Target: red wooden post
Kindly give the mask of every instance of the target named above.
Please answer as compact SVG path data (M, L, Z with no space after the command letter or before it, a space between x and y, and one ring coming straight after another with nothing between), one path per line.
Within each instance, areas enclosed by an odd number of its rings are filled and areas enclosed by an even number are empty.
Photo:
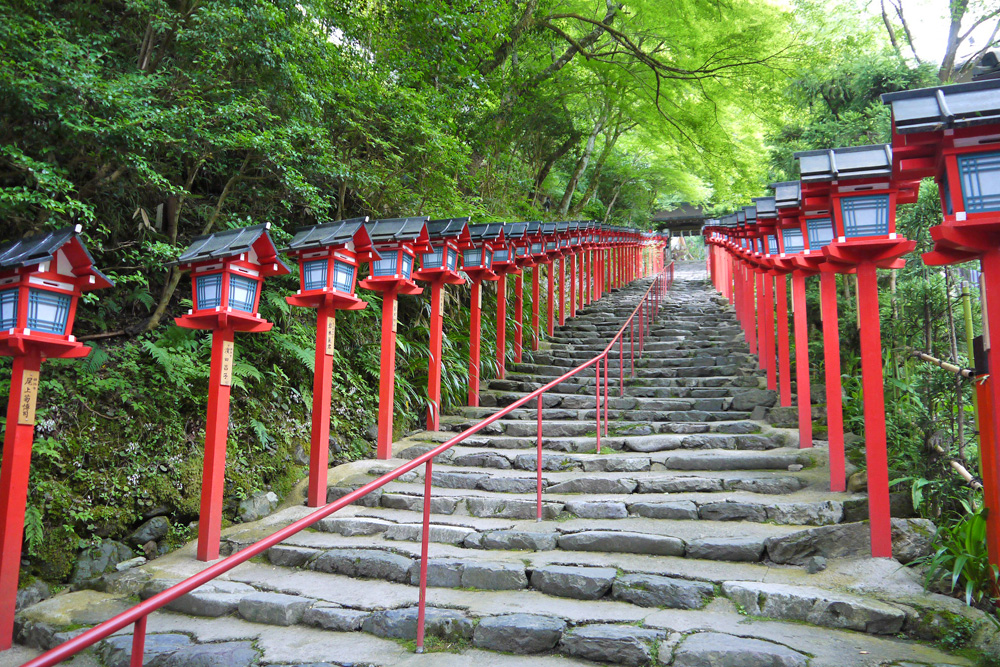
M993 340L993 332L1000 332L1000 251L994 243L993 247L983 253L980 259L983 272L983 301L984 339L989 339L986 355L987 370L992 373L992 369L1000 368L1000 335L997 342ZM985 403L980 401L980 410L987 413L982 421L989 422L989 426L981 429L980 454L983 460L984 489L988 479L987 470L988 460L993 459L989 467L989 480L993 489L987 497L994 499L1000 497L997 485L1000 484L1000 455L997 450L997 443L1000 435L1000 383L991 375L987 383L991 400ZM987 539L989 544L1000 545L1000 512L992 513L994 521L987 520L988 533L993 533ZM994 564L1000 563L1000 560L990 560ZM987 436L992 447L987 446ZM986 454L988 448L990 453Z
M555 260L546 264L546 268L548 284L547 305L547 329L549 337L552 338L554 331L554 309L555 305L554 296L554 268Z
M439 430L440 422L442 358L443 318L443 311L442 313L444 282L435 280L431 285L431 308L429 342L428 389L428 399L430 404L427 416L427 429L433 431Z
M765 286L764 273L760 270L755 268L753 272L756 284L756 299L755 306L753 310L754 322L757 331L758 363L758 367L762 370L767 370L768 353L765 346L767 333L767 326L765 317L767 310L765 302Z
M539 330L540 322L539 312L540 306L540 288L539 273L542 267L542 264L536 264L532 270L532 346L532 350L537 350L539 346L540 328Z
M746 264L745 272L747 291L747 297L745 305L745 314L751 354L756 354L758 350L756 312L757 308L756 299L756 282L754 276L754 271Z
M799 448L812 448L812 427L809 360L808 349L808 334L806 312L806 277L804 271L794 271L792 277L793 293L796 371L796 380L798 396Z
M224 480L232 372L235 361L234 348L234 332L230 329L216 329L212 335L212 349L206 424L201 503L198 537L197 558L203 562L218 559L223 505Z
M842 399L841 368L839 342L836 278L834 272L824 271L820 273L824 348L824 368L825 374L831 491L841 492L846 490L846 483Z
M34 352L14 357L5 431L2 466L0 473L0 555L0 651L11 648L14 624L29 477L41 359L40 353Z
M498 365L498 377L502 380L505 376L506 328L506 273L500 273L497 282L497 306L496 329L496 357Z
M979 431L981 472L983 479L984 504L987 509L987 544L990 563L1000 563L1000 459L997 454L997 443L994 436L994 428L992 414L984 414L984 409L991 405L991 377L987 374L976 378L976 394L980 410Z
M472 279L471 286L470 327L470 347L468 405L472 407L478 407L479 403L480 373L481 316L482 287L480 280Z
M336 309L331 306L323 306L318 309L317 324L317 336L315 353L309 481L307 493L307 506L312 507L319 507L327 503L327 483L329 459L330 407L331 400L332 366L336 319Z
M559 265L559 293L558 297L559 315L559 325L564 327L565 321L565 313L566 263L566 258L564 256L558 259Z
M790 359L790 336L788 318L788 303L786 274L780 273L776 277L777 327L778 353L778 369L779 401L781 406L788 407L792 406Z
M767 388L772 391L777 390L777 380L775 352L775 326L774 303L774 278L772 274L763 274L764 286L763 330L764 342L764 365L767 375Z
M381 333L379 397L379 414L377 430L377 458L383 460L392 458L394 405L395 364L396 360L395 352L398 323L398 295L394 287L383 292Z
M862 377L864 392L865 443L867 469L872 557L892 557L892 549L884 400L883 371L876 265L871 262L864 262L857 265L859 301Z
M569 252L569 290L570 318L576 318L577 301L576 274L577 270L576 263L576 252Z
M519 272L515 277L515 302L514 311L515 327L514 350L514 357L515 363L521 363L522 359L523 341L523 272Z

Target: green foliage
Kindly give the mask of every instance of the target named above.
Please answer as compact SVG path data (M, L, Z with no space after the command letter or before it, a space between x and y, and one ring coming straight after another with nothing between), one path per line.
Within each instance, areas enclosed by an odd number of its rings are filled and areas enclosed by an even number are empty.
M935 536L935 551L920 562L927 567L925 576L928 587L941 586L950 593L959 592L968 605L981 605L995 594L1000 578L1000 570L989 562L986 535L986 511L984 507L975 507L963 501L964 514L953 524L941 526Z

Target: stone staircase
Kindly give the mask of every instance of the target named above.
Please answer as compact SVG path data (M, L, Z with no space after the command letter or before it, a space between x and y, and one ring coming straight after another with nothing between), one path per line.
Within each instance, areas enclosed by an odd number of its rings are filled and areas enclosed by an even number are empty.
M964 630L973 644L992 637L982 615L951 598L923 592L918 574L893 560L868 559L868 525L845 521L845 505L858 506L864 496L829 493L824 448L798 450L796 432L751 419L751 414L774 404L731 312L709 289L701 265L682 266L631 376L626 342L624 391L619 390L617 350L610 364L609 433L595 453L595 381L593 368L556 387L543 398L543 521L536 522L536 404L530 403L440 456L433 467L426 655L414 655L424 478L421 467L378 491L186 597L149 618L147 665L469 665L641 665L765 667L972 665L931 645ZM600 352L649 284L641 280L586 308L530 358L484 388L481 408L466 408L442 420L442 432L417 432L394 445L399 459L411 459ZM146 597L202 569L190 545L142 567L102 578L91 590L56 596L21 612L20 643L46 648L132 604L129 595ZM233 527L223 536L231 553L312 511L295 503L259 522ZM400 465L398 461L358 462L331 470L331 500ZM894 520L895 549L903 562L927 550L931 528L918 520ZM102 643L97 655L106 665L127 665L130 640L126 633Z

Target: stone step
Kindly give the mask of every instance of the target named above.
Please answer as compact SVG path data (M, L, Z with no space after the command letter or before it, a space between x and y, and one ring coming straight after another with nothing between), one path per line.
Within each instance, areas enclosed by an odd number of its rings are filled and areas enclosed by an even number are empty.
M723 420L704 422L669 421L649 423L614 420L607 427L607 435L612 436L642 436L656 434L692 434L703 433L748 434L761 432L761 425L749 420ZM593 436L596 444L596 420L562 420L542 422L542 437L556 437ZM510 419L501 419L493 422L482 429L479 435L504 435L518 437L537 437L537 425L534 421ZM479 422L462 420L461 417L450 416L441 420L440 427L442 431L462 432Z
M672 406L664 401L659 402L666 409L630 409L622 410L609 408L605 410L602 400L601 417L602 421L606 418L615 423L627 419L631 422L707 422L745 420L750 417L750 412L726 411L722 409L721 400L710 404L706 399L697 409L692 405L677 404ZM550 408L543 408L541 418L543 422L579 420L592 421L596 419L596 399L590 401L590 409ZM462 407L457 409L457 415L478 422L496 413L496 408L476 407ZM504 420L529 420L537 423L538 415L537 409L517 409L504 415Z

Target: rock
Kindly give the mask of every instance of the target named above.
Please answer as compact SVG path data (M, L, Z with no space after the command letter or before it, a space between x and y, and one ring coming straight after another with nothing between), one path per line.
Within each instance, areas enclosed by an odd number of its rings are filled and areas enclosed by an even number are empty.
M186 635L153 635L146 635L145 658L143 664L159 667L246 667L257 664L258 655L251 642L245 641L232 641L215 644L195 644ZM128 667L132 650L132 635L119 635L104 640L100 645L100 651L107 667Z
M36 580L31 583L21 588L17 592L15 606L15 610L19 611L51 597L51 591L47 583L40 580Z
M698 507L693 501L669 501L658 503L632 503L628 505L628 509L631 514L648 518L682 520L698 520Z
M773 426L789 428L796 428L798 425L798 415L796 407L774 407L769 410L767 417L767 422Z
M70 580L72 584L79 585L87 581L97 578L106 573L115 571L117 564L132 559L135 555L131 548L122 543L104 539L101 543L85 549L78 558Z
M775 405L777 401L777 393L773 391L769 391L760 389L746 389L734 393L731 405L731 410L743 412L748 412L759 406L767 407L769 408Z
M827 567L827 560L821 556L814 556L808 560L806 564L806 571L810 574L815 574L826 569Z
M462 573L462 587L486 590L519 590L527 587L528 581L524 566L506 563L469 562L464 565Z
M494 550L524 550L531 551L552 550L557 547L558 533L531 532L510 530L498 530L485 533L481 543L482 548Z
M722 490L722 480L714 478L694 477L662 477L660 478L647 478L639 480L636 492L641 494L650 493L654 494L667 493L714 492Z
M211 581L167 604L164 608L177 612L196 616L217 617L229 614L236 611L240 600L245 596L259 592L249 584L217 579ZM145 599L174 585L181 580L154 579L140 591L140 597Z
M806 667L808 660L806 656L786 647L761 640L744 638L726 634L711 632L702 632L688 636L675 652L673 667Z
M163 664L171 655L195 645L187 635L177 634L148 634L145 641L144 650L144 663ZM98 644L98 653L107 667L129 667L132 645L132 635L120 635L105 639Z
M465 501L470 515L478 517L485 517L519 519L536 519L536 502L532 500L494 498L480 498L470 497ZM542 502L542 519L554 519L560 514L564 507L563 503L549 502Z
M515 614L484 618L475 629L473 643L477 648L521 654L539 653L554 648L559 641L566 626L565 622L556 618L527 614Z
M136 557L126 561L122 561L115 566L116 571L121 572L140 566L146 563L147 559L143 557Z
M913 519L891 518L893 557L901 563L906 564L931 553L933 549L933 539L936 532L936 526L929 519Z
M383 532L395 524L381 519L357 517L329 517L316 522L315 527L320 531L336 533L346 536L367 535L373 535Z
M611 663L615 665L634 666L647 665L652 659L653 645L666 634L662 631L631 626L622 626L610 624L595 624L581 626L564 633L559 645L560 652L587 660Z
M129 543L138 546L151 541L158 541L164 538L168 534L170 527L170 522L165 516L157 516L145 522L137 529L126 538Z
M361 498L351 504L372 508L380 506L383 490L379 488L367 494ZM362 485L356 486L332 486L327 488L327 502L330 503L354 491Z
M458 560L445 560L431 557L428 561L427 576L427 585L433 587L458 588L462 586L462 578L465 562ZM420 559L413 562L410 574L410 584L416 586L420 584Z
M152 560L156 558L159 554L159 549L157 543L154 541L150 541L140 546L143 552L148 560Z
M530 581L533 588L550 595L586 600L595 600L601 598L610 590L617 573L613 568L559 566L554 565L536 568L532 573Z
M238 508L239 518L245 523L255 521L272 513L277 507L279 503L279 498L274 492L259 492L240 502Z
M280 544L272 547L266 552L269 561L276 566L285 567L302 567L320 553L318 550L293 546Z
M497 477L489 476L478 482L478 488L487 491L505 493L530 493L536 491L537 480L529 478L505 477Z
M582 467L582 463L579 459L560 454L543 453L542 458L542 470L554 472L567 471ZM521 470L533 471L537 470L537 454L522 454L515 457L514 467Z
M370 613L335 607L313 607L305 610L301 621L306 625L332 631L347 632L360 630L363 622Z
M374 612L366 618L361 626L363 631L382 637L401 639L416 639L418 607L406 608ZM460 612L446 609L427 607L425 611L425 634L452 641L472 639L475 624Z
M795 492L802 488L803 484L797 477L784 477L748 478L726 480L723 485L726 490L745 491L763 494L787 494Z
M723 593L734 602L744 607L750 614L785 620L793 620L831 628L843 628L875 634L895 634L901 630L906 616L902 609L888 604L854 595L835 592L812 587L752 582L731 582L722 583Z
M604 531L585 531L563 535L558 538L558 547L570 551L597 551L646 554L668 556L679 556L684 554L684 543L679 538L630 532Z
M413 559L396 554L370 549L332 549L324 552L312 562L311 567L315 570L330 573L341 574L352 577L361 577L405 583L409 581Z
M397 509L418 512L423 510L423 497L416 495L389 493L384 493L381 497L381 506L390 509ZM440 497L431 497L431 512L435 514L443 514L450 515L454 513L458 502L456 498Z
M296 625L302 618L304 613L313 603L313 599L297 596L263 592L249 595L242 598L238 605L239 614L245 619L251 622L282 626Z
M566 511L580 518L601 519L619 519L627 517L628 513L624 502L602 501L568 501L565 506Z
M501 469L512 469L511 461L507 457L495 452L476 452L455 457L452 461L453 465L460 466Z
M769 538L765 543L768 556L773 562L781 564L804 565L812 557L818 555L827 558L859 557L870 555L870 537L868 525L858 523L851 523L818 527L793 533L785 536Z
M434 471L432 474L432 481L433 485L443 488L460 489L473 489L477 488L478 484L490 478L484 473L457 472L442 472Z
M665 607L679 609L700 609L714 594L714 586L704 582L691 581L658 575L642 574L622 575L614 581L611 597L644 607Z
M827 525L839 523L843 519L844 513L844 508L842 504L834 501L826 501L815 503L785 503L766 506L767 520L778 524L797 525Z
M687 558L741 562L757 562L761 560L764 550L764 543L758 537L713 537L693 540L688 543L686 549Z
M707 503L700 506L699 511L700 518L704 520L725 521L743 521L764 522L767 518L767 512L763 505L728 501L724 502Z
M863 470L855 473L850 476L847 483L847 490L852 493L856 493L865 492L867 489L867 471Z
M477 531L467 528L455 526L432 524L429 531L429 542L461 545L468 536ZM421 524L397 524L390 527L383 533L386 540L421 541L423 528Z
M631 494L635 489L638 483L634 480L617 478L589 477L580 477L548 486L546 492L551 494L574 493L599 494Z

